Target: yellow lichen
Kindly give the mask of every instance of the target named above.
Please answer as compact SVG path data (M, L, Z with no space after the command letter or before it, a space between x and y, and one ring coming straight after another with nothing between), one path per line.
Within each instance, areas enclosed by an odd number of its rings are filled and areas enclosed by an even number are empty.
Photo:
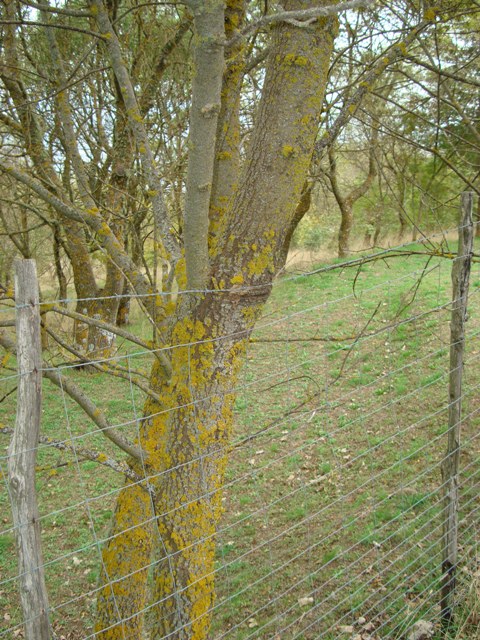
M274 269L273 254L273 249L271 245L267 243L259 252L259 253L250 260L247 265L248 274L251 276L259 276L267 272L273 273Z
M107 223L103 222L102 223L99 230L98 231L99 235L109 235L110 233L110 229Z
M290 53L285 55L283 59L284 63L288 65L292 65L304 67L308 65L309 61L307 57L301 55L297 55L293 53Z
M308 58L305 56L297 56L295 60L295 65L300 66L307 66L308 62L309 62Z
M234 276L233 276L230 281L232 285L239 284L243 284L244 282L244 278L242 274L238 274Z
M424 19L428 21L433 22L435 19L438 13L438 8L436 7L428 7L430 8L426 9L423 15Z
M288 158L294 155L295 151L294 147L290 145L285 144L282 148L282 156L286 158Z

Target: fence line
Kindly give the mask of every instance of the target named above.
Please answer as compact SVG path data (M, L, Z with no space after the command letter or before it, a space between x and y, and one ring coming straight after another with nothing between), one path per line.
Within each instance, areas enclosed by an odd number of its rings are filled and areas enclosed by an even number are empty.
M460 224L456 226L426 235L419 239L413 240L391 247L376 249L370 253L363 252L360 258L347 259L340 263L324 266L297 274L291 275L283 278L283 282L295 281L301 278L320 274L335 270L365 264L368 260L380 258L414 245L430 243L435 239L440 238L445 241L446 235L460 231L465 228L466 224ZM57 303L88 302L99 300L106 300L128 298L135 299L152 298L160 296L171 296L172 292L159 291L154 293L138 294L134 293L120 294L109 296L77 298L64 298L39 302L41 307ZM230 293L251 291L256 289L265 288L265 285L250 285L248 286L237 286L229 288L201 289L194 289L174 291L174 295L211 294ZM436 253L430 254L425 251L425 256L432 255L442 256L452 260L457 259L453 252L447 251L443 253ZM480 223L477 219L466 225L472 224L474 228ZM438 247L431 247L437 252Z
M414 365L421 361L448 349L448 346L445 346L436 351L416 359L406 365L381 376L370 384L377 384L378 381ZM409 322L413 322L424 316L441 310L445 310L449 305L441 305L427 312L413 316L392 326L394 329L404 325ZM145 419L142 417L123 422L110 425L111 428L121 428L137 424L139 420L141 421ZM264 376L261 380L265 381L274 378L278 375L294 369L283 369L278 372ZM296 369L308 364L312 364L316 361L310 357L308 360L304 360L293 367ZM254 385L257 381L242 385L232 389L235 393ZM74 440L84 438L84 434L79 436L74 436L64 441L59 441L59 444L65 444ZM210 399L210 396L205 396L200 399L188 404L182 405L182 408ZM168 410L156 412L150 415L153 417L173 411L175 409L168 409ZM7 376L1 379L6 380L12 378L18 378L27 373L22 373L14 376ZM89 432L89 436L98 433L102 433L103 429L94 429ZM39 443L38 449L51 447L48 443L43 444ZM334 354L337 352L333 351L321 355L321 358ZM471 338L476 337L479 333L478 331L471 334ZM365 340L372 336L365 336ZM370 385L363 385L364 388ZM0 461L4 456L0 456ZM376 336L379 333L371 335ZM133 356L126 356L129 358ZM457 343L451 343L454 345Z
M146 472L145 479L133 482L134 483L141 484L146 480L151 481L156 479L161 475L167 474L183 466L190 464L195 461L201 459L200 458L189 461L183 465L179 465L170 468L161 474L150 475ZM374 411L348 423L341 429L344 429L353 425L360 420L370 417L376 413L381 411L389 406L391 406L400 400L396 399L390 402L386 405L382 405L374 410ZM219 491L229 488L232 488L233 485L246 479L257 471L251 471L230 482L223 485ZM69 506L55 512L51 512L45 516L40 515L39 517L40 521L44 518L54 515L58 515L64 513L66 510L78 508L84 502L80 502ZM417 393L435 384L438 380L429 383L423 387L420 387L407 394L400 399L404 399ZM107 497L111 497L115 493L122 489L119 489L112 492L97 495L95 500L101 500ZM365 452L361 455L372 452L382 444L384 444L391 438L387 438L375 447ZM291 455L291 453L297 453L308 445L301 445L301 446L291 451L287 455ZM64 441L66 443L75 441L76 439L80 439L85 436L73 436L69 439ZM13 528L0 531L1 536L14 530ZM51 447L53 445L44 444L37 447L38 449ZM467 362L470 364L477 360L480 354ZM448 410L449 406L448 404L441 408L440 412ZM335 436L341 430L331 432L330 436ZM415 423L409 426L407 430L415 427L419 423ZM323 405L319 405L316 409L317 410L323 409ZM142 522L138 527L151 521L150 520ZM432 354L429 354L422 359L430 358ZM205 496L207 495L199 494L199 498L207 497ZM309 414L313 411L310 409L304 413ZM271 464L275 464L279 460L278 458ZM340 397L340 401L348 397L347 395L344 398ZM403 368L395 370L395 373L403 369ZM449 373L445 373L441 375L444 377ZM391 437L397 437L398 432ZM355 458L347 464L351 464L356 458ZM436 353L446 350L443 348ZM10 456L3 456L5 460ZM188 506L188 502L183 505ZM475 391L478 387L478 386L473 389ZM25 450L30 452L30 449ZM3 584L0 580L0 585ZM405 366L412 366L410 364ZM477 336L478 332L474 335ZM414 362L418 362L418 358L417 360ZM471 393L471 389L470 391L467 393ZM300 414L301 417L304 414ZM262 467L263 470L266 467ZM275 425L276 427L280 425Z
M70 448L63 478L83 493L82 499L64 483L67 505L51 468L65 461L48 441L24 448L42 458L39 523L47 556L43 562L51 601L50 617L54 630L63 629L62 620L73 619L75 638L106 638L108 633L140 616L167 615L165 606L208 578L215 577L219 596L207 611L163 635L165 639L183 633L187 637L193 624L214 614L213 635L217 640L230 636L243 640L256 637L286 640L346 637L342 623L363 634L358 618L371 625L370 635L380 640L400 638L418 618L439 622L443 516L442 501L447 481L439 477L445 458L438 446L461 425L465 433L462 449L459 532L463 545L478 545L479 411L478 391L480 380L474 366L479 357L478 284L470 297L471 329L466 333L468 375L460 395L449 401L443 391L446 377L460 370L461 364L447 364L446 351L463 341L463 337L448 339L447 314L461 296L445 299L445 271L435 265L369 284L351 276L356 291L313 304L304 290L293 303L281 297L284 282L304 283L324 269L282 280L274 285L281 298L255 330L259 340L248 347L258 369L253 371L248 359L244 375L230 392L237 394L237 432L231 443L152 474L142 458L139 478L131 485L149 487L181 469L185 470L229 451L233 469L214 491L202 490L165 509L158 509L149 493L151 516L112 535L106 532L106 515L121 490L119 475L98 466L98 482L81 454L82 442L92 442L96 451L116 451L102 436L102 429L87 427L61 384L59 392L45 387L44 430ZM120 536L177 515L197 502L209 499L222 494L228 511L218 528L169 552L165 546L159 556L129 572L92 584L81 572L102 565L102 546ZM209 541L217 541L217 563L210 571L128 615L123 614L112 587L149 571ZM140 441L142 392L134 385L134 372L150 364L153 350L123 354L121 349L108 362L126 361L127 380L111 378L112 394L121 394L120 412L110 427ZM42 371L60 371L107 405L110 399L102 393L107 378L78 371L78 365L41 366ZM89 604L105 586L111 586L116 614L106 628L92 628L94 616ZM317 337L327 327L341 337L355 322L357 335L331 348L328 342L314 352L308 339L290 340L307 327ZM10 602L15 595L14 583L27 573L0 559L9 572L0 581L0 594ZM4 621L0 636L16 637L22 626L40 617L32 613ZM467 404L464 414L447 426L446 414L461 397ZM411 578L419 583L412 606L407 594ZM0 530L0 542L19 529L15 523ZM413 292L409 316L395 315ZM260 342L261 338L277 338L281 331L281 348ZM210 395L187 402L183 407L200 408ZM75 588L74 592L53 578L68 575ZM163 349L192 348L208 341L201 340ZM4 465L13 456L0 454L0 468L5 479ZM405 289L411 280L423 274L420 285ZM5 375L0 379L7 385L20 376ZM78 540L68 531L72 526L82 533ZM66 542L57 546L59 526ZM122 626L124 639L133 636Z

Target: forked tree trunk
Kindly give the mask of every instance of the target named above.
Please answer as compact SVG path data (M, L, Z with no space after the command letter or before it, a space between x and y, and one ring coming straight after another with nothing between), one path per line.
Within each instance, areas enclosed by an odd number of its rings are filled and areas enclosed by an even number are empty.
M381 233L382 228L383 210L383 201L380 204L376 206L374 211L370 218L365 234L364 239L364 248L371 248L376 246L379 237Z
M369 161L368 172L362 183L352 189L348 195L344 195L341 190L338 182L337 167L335 151L332 145L328 146L329 169L328 175L332 188L333 193L339 207L341 214L341 222L338 237L338 258L344 258L350 253L350 237L354 221L353 216L353 208L356 202L367 193L377 175L377 164L376 155L378 140L378 124L373 124L371 131L371 138L369 142Z
M154 514L153 507L149 493L141 486L128 482L118 496L108 543L103 550L100 580L102 587L97 596L97 616L95 631L102 640L122 640L126 638L143 639L144 613L147 602L147 582L154 545L161 546L160 541L155 539Z
M200 307L196 320L187 319L176 327L174 341L178 342L188 336L188 342L207 341L192 347L182 347L177 350L172 380L164 392L172 403L183 408L155 419L152 428L159 430L167 444L165 452L170 468L161 478L156 488L158 499L157 508L158 526L164 549L161 560L155 565L153 601L163 603L156 610L152 638L170 637L181 640L205 638L209 631L214 600L214 576L215 534L222 512L222 490L228 458L228 448L231 438L234 391L243 359L246 341L251 328L247 329L240 310L230 303L224 304L217 298ZM223 316L216 327L209 326L208 319L214 306ZM237 337L218 341L212 339L219 329L222 335L234 335Z
M139 443L147 453L146 468L156 494L155 523L144 488L126 485L118 500L111 536L103 552L104 586L99 597L96 636L100 640L142 639L145 604L152 602L150 616L153 626L151 638L167 637L173 640L203 640L208 636L214 600L214 568L215 536L222 510L221 494L228 457L236 383L244 360L245 345L271 289L272 281L283 260L285 243L301 196L315 141L337 20L323 17L305 29L286 23L274 27L272 45L257 122L243 170L233 192L212 214L217 224L211 228L209 290L219 290L194 299L181 299L175 312L175 323L165 341L171 345L171 378L165 380L158 364L152 370L151 385L161 399L146 401ZM155 558L153 593L149 595L149 563ZM312 3L287 0L285 9L304 8ZM218 202L215 191L210 202Z

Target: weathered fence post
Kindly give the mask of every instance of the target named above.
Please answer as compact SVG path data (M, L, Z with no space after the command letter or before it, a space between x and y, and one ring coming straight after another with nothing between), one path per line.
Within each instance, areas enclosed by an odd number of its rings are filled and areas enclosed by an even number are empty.
M35 487L35 472L40 423L42 387L40 318L38 284L34 260L19 260L16 264L15 283L18 380L16 423L8 453L8 474L12 513L17 545L19 573L19 587L24 620L26 640L48 640L50 636L50 626L48 616L48 601L45 582L40 536L40 527Z
M460 449L461 406L462 390L463 362L468 292L473 246L473 224L472 220L473 204L473 194L465 191L462 195L461 206L461 217L458 232L458 253L452 268L452 282L453 286L451 320L449 392L448 433L447 452L442 464L442 476L444 495L442 549L442 582L440 606L442 627L446 630L453 620L453 600L455 588L458 541L458 477Z

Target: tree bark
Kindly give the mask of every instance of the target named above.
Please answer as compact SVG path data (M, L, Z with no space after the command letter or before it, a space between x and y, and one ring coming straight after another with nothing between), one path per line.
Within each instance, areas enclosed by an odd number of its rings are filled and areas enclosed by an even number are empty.
M405 169L397 176L398 194L398 215L399 223L398 240L401 241L405 238L407 230L408 224L408 219L406 215L406 179L404 173Z
M105 574L113 584L113 591L106 585L99 600L97 634L101 640L137 637L142 625L139 614L148 598L147 570L141 569L151 551L155 555L152 638L165 636L177 640L203 640L208 636L214 600L214 537L221 514L221 493L231 437L234 390L244 358L245 345L271 289L272 280L283 263L285 242L301 196L315 141L336 27L336 19L322 18L305 29L284 22L272 29L273 39L257 121L243 170L222 213L221 231L210 244L208 289L219 291L198 296L195 306L180 297L170 335L172 374L166 380L157 364L152 371L151 385L162 401L147 401L139 442L147 454L146 465L156 493L156 525L149 537L145 529L146 508L133 487L126 485L116 511L112 535L103 555ZM126 517L138 537L130 542L123 521ZM302 8L312 4L289 0L284 8ZM137 555L126 553L130 544L141 550ZM115 617L115 606L121 613Z
M194 75L192 85L192 97L190 117L189 156L187 174L184 219L184 235L187 289L203 289L207 285L209 266L208 243L209 210L213 179L217 125L221 104L221 94L224 60L224 0L211 0L204 2L189 0L188 4L194 13L195 40L194 47Z
M349 255L350 251L350 237L353 224L353 211L351 203L344 202L341 207L341 221L338 238L338 257L343 258Z

